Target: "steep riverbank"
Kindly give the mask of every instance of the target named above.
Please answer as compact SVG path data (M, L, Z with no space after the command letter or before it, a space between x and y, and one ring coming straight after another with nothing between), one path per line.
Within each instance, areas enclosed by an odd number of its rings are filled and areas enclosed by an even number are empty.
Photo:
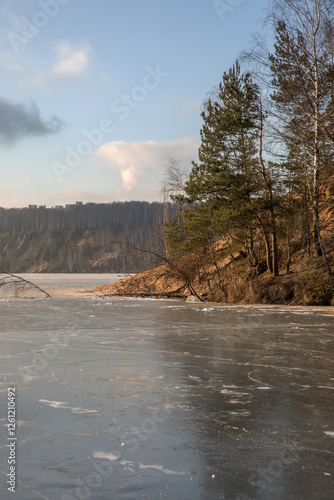
M242 265L242 260L234 256L230 262L221 267L221 273L225 269L225 277L220 276L212 270L208 270L208 275L206 281L198 277L192 284L192 290L187 286L182 279L175 277L175 273L171 273L168 266L161 266L111 284L96 288L94 292L103 295L155 297L186 297L194 296L194 290L199 300L223 303L271 304L298 305L334 305L334 283L325 272L310 268L303 271L295 269L289 274L283 274L274 278L267 273L255 276L238 275L238 270Z
M282 239L278 248L280 260L279 276L273 277L267 269L266 263L260 261L255 268L248 254L235 246L233 250L224 240L216 242L214 249L215 256L214 263L199 251L186 254L177 260L118 282L95 289L96 293L104 295L133 296L182 297L196 296L198 300L226 303L305 305L334 305L334 239L333 208L327 199L327 204L321 212L321 226L327 229L323 232L322 247L326 256L326 260L322 257L315 258L313 248L305 246L304 233L296 230L290 241L290 251L287 250L286 242ZM332 270L332 277L329 273L329 266Z

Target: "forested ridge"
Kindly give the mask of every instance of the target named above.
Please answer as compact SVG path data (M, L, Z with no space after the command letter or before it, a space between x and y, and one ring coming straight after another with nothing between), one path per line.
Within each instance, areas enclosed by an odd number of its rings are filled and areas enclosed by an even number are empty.
M148 253L139 253L135 248L152 248L152 242L156 237L156 229L161 213L161 203L133 202L116 202L108 204L99 204L73 205L66 208L26 208L0 209L0 246L1 266L12 272L135 272L147 270L156 263L156 259Z

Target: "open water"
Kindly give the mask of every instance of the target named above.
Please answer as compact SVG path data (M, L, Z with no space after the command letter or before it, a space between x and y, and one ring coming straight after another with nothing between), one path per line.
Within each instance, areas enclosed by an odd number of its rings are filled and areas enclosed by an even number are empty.
M22 500L111 500L140 499L201 500L221 499L232 500L329 500L334 498L334 308L317 308L196 304L167 300L101 298L81 291L116 280L115 275L25 275L52 294L53 299L3 299L0 303L0 404L0 498ZM8 427L8 388L15 388L15 429ZM8 491L10 463L15 458L15 493ZM14 397L10 395L11 409Z

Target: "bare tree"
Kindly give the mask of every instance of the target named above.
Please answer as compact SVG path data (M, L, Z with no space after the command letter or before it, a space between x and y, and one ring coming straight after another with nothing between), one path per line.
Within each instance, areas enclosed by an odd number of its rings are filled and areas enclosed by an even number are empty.
M160 197L162 200L163 212L157 224L157 231L161 240L164 242L166 257L170 257L170 251L167 239L167 227L170 221L171 215L179 219L182 208L180 202L177 202L178 198L184 194L185 185L189 175L189 171L174 157L168 157L167 160L164 171L164 175L160 192ZM175 205L176 202L176 212L171 209L171 205Z
M313 217L313 244L316 255L326 257L321 238L319 216L320 188L320 171L329 162L325 159L334 154L334 0L272 0L267 12L266 23L272 24L276 31L276 39L274 55L270 53L262 36L254 36L251 50L244 52L242 58L253 63L258 79L267 92L269 98L266 103L270 115L274 141L278 147L277 151L281 158L297 155L305 166L306 180Z
M318 256L323 254L320 235L319 212L320 189L319 182L321 163L321 150L330 139L332 132L329 128L329 124L333 122L333 113L331 89L333 66L333 34L334 16L332 0L274 0L273 4L275 8L272 12L272 18L276 24L276 36L277 40L275 54L270 56L271 67L274 77L273 83L275 88L272 97L279 113L287 123L285 127L287 143L305 147L306 151L313 174L311 197L313 216L313 229L314 245Z

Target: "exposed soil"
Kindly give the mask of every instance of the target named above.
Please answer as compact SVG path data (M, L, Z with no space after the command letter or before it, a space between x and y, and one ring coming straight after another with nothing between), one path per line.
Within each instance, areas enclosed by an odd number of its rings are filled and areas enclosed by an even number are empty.
M212 270L208 279L196 279L192 284L200 300L224 303L257 303L295 305L334 305L334 286L329 283L325 272L313 271L306 270L302 272L295 270L289 274L283 274L275 278L271 277L267 272L257 276L238 276L239 263L237 259L233 264L225 265L225 278L222 284L216 274ZM185 284L183 280L176 278L167 266L161 266L145 272L119 281L113 284L96 288L93 292L103 295L154 297L183 298L188 298L194 295ZM315 274L318 288L313 291L312 280Z

